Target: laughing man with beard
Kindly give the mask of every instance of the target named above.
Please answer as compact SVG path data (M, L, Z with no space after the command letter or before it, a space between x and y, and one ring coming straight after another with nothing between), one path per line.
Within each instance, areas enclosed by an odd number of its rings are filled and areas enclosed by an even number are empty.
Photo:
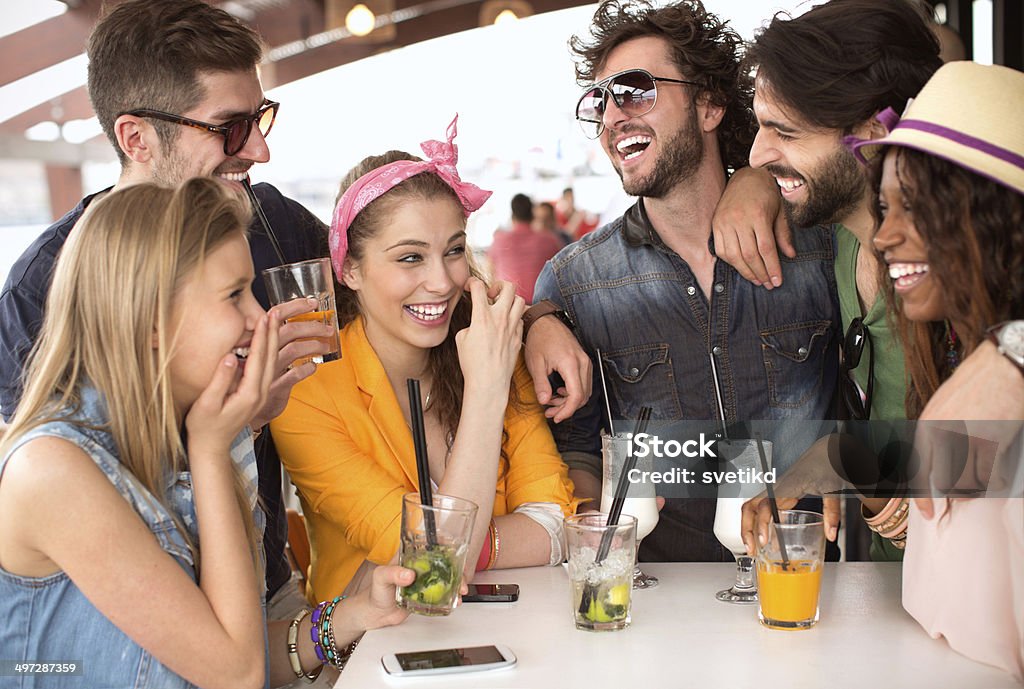
M726 184L728 171L744 164L751 140L750 87L738 68L739 36L695 0L655 8L646 3L609 0L597 7L590 37L572 39L579 81L588 85L576 111L585 134L598 140L636 204L622 216L560 252L543 269L535 290L535 300L550 300L573 320L582 346L607 377L610 410L615 419L636 419L642 406L652 406L654 422L695 422L717 426L718 410L709 357L714 357L727 421L755 420L796 421L827 418L836 377L838 310L832 273L832 240L826 227L799 234L800 258L784 263L785 288L767 291L744 280L730 265L716 259L711 241L711 219ZM732 559L713 536L714 492L707 497L668 500L655 531L644 540L640 559L660 561L719 561ZM560 452L576 474L588 472L599 492L601 470L600 431L607 426L602 385L595 381L590 401L568 420L552 427ZM815 439L810 424L798 423L796 431L775 446L778 464L796 456ZM526 347L545 347L531 332Z

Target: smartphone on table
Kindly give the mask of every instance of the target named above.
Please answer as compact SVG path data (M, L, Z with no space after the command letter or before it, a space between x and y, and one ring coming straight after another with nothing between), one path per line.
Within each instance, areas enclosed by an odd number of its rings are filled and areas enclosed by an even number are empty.
M468 584L468 594L462 596L462 601L466 603L475 602L514 602L518 600L519 594L519 588L518 584Z
M508 646L498 645L430 650L426 651L394 653L383 656L380 660L388 674L399 676L419 676L463 672L485 671L511 667L516 664L517 658Z

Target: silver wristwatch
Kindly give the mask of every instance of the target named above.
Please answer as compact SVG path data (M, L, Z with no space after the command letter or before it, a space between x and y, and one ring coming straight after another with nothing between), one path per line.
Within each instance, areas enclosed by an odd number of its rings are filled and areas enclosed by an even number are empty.
M1024 375L1024 320L1011 320L994 325L987 330L988 337L992 340L1001 354L1009 359Z

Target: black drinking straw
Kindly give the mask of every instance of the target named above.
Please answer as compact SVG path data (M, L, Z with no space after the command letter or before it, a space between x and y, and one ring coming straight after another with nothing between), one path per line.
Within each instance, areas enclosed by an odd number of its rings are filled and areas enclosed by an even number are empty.
M248 175L243 182L244 187L251 202L254 211L263 226L281 265L285 265L286 261L276 235L273 230L252 188Z
M627 494L629 486L628 474L636 466L636 457L632 450L632 440L630 440L630 449L625 460L616 486L608 516L606 522L606 526L617 526ZM595 559L595 563L599 564L606 558L614 536L614 531L608 529L603 535ZM641 409L632 437L645 433L652 413L652 408L646 406ZM596 594L593 585L587 585L581 598L580 610L581 614L585 614Z
M433 506L429 472L429 464L425 432L422 404L420 394L420 380L411 378L407 382L407 387L410 410L411 429L413 437L421 504L424 508L423 513L426 536L428 547L434 547L437 543L436 530L433 513L428 509Z
M767 490L771 510L776 529L775 529L781 552L783 570L788 572L789 566L789 562L782 530L778 526L781 522L780 516L774 490L773 483L765 481L765 486ZM755 436L758 448L761 463L763 471L767 474L769 467L767 461L762 438L759 432Z

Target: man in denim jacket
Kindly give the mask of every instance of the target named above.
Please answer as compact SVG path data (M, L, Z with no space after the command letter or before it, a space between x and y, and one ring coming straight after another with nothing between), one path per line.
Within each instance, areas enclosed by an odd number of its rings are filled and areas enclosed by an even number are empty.
M817 424L799 422L829 418L836 376L838 307L832 270L833 247L826 227L798 232L799 258L784 261L785 288L768 291L754 286L714 255L710 221L726 185L727 170L744 164L751 140L750 86L738 68L739 37L694 0L655 9L643 3L607 0L596 11L591 43L574 36L578 80L596 84L581 98L576 115L588 136L597 137L623 182L624 191L640 199L625 215L561 251L546 265L537 282L534 299L551 299L574 321L581 344L607 375L609 407L622 432L630 429L642 406L651 406L655 422L695 421L713 432L719 415L711 358L714 362L727 421L772 420L789 422L784 438L774 433L776 465L790 463L821 434ZM643 541L643 560L731 560L712 534L715 509L714 489L706 497L668 500L654 533ZM600 431L606 426L604 397L596 369L590 402L552 430L582 494L594 496L600 471ZM545 343L530 341L528 347L543 347Z

